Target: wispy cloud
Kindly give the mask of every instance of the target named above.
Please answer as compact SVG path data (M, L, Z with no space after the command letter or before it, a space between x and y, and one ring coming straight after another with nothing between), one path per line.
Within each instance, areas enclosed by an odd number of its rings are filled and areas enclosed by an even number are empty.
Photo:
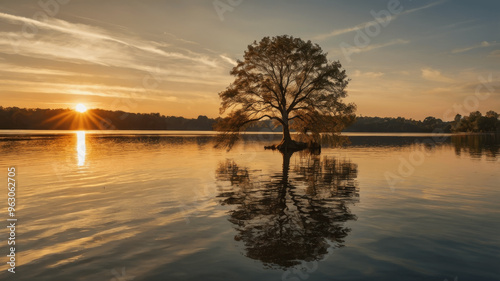
M237 64L237 60L236 62L235 60L228 57L224 55L221 55L219 56L230 64L234 66Z
M442 27L444 29L452 29L457 27L460 26L471 23L478 21L474 19L470 19L472 20L469 20L457 22L450 24L447 25Z
M384 73L382 72L363 72L359 70L355 70L353 73L353 77L361 77L374 78L378 78L384 75Z
M142 72L146 75L152 75L162 81L197 85L222 85L227 83L227 62L229 58L222 55L196 52L176 46L174 51L169 50L171 44L138 38L117 32L112 32L99 27L76 23L72 23L58 19L50 18L43 22L28 18L0 12L0 20L20 27L18 32L0 32L0 53L34 58L40 61L101 66L110 68L108 73L125 70L131 73ZM75 73L23 66L19 65L15 67L8 67L9 72L32 74L85 76L85 73ZM22 34L21 24L28 24L37 28L37 33L30 36ZM19 88L24 84L20 80ZM177 41L182 39L175 37Z
M422 76L424 79L437 82L450 83L452 83L456 81L452 79L443 75L439 70L437 70L430 68L422 68L421 70Z
M4 80L0 80L3 92L22 93L54 94L69 95L75 95L94 96L110 98L120 98L140 100L167 101L173 101L186 100L203 97L203 93L198 93L194 92L187 95L185 92L173 91L167 91L151 89L146 89L139 87L130 87L115 85L93 84L83 84L61 83L29 81L25 81L22 88L19 87L19 80Z
M117 43L126 47L134 48L149 53L169 58L175 58L195 61L201 63L206 64L210 66L214 66L214 62L202 57L188 56L175 52L167 52L156 47L154 42L145 42L141 40L135 40L115 37L109 34L103 29L82 24L77 24L53 18L49 18L44 22L24 17L2 13L0 11L0 18L12 24L22 24L26 23L41 29L49 30L58 32L73 36L81 40L89 40L95 43L106 41Z
M461 48L454 49L453 48L452 53L456 54L457 53L461 53L469 51L474 49L491 47L500 45L500 42L492 41L494 42L483 41L480 43L472 46Z
M78 75L82 75L81 73L59 70L51 69L47 69L28 67L20 66L12 64L0 63L0 72L10 73L23 74L46 75L65 76Z
M374 20L361 23L354 26L341 29L336 29L329 33L323 34L318 35L313 37L313 39L318 40L324 40L328 38L355 31L363 28L372 26L377 25L381 23L391 22L402 16L433 7L442 4L448 0L442 0L440 1L434 2L427 5L403 11L399 14L391 15L391 17L385 18L375 18Z
M492 57L500 58L500 50L495 50L491 52L490 52L489 56Z
M410 43L410 41L401 39L395 39L388 42L379 44L371 44L367 46L361 47L351 46L353 47L348 48L347 52L351 54L361 53L371 51L377 49L383 48L395 45L399 45L406 44ZM338 50L334 49L335 50L331 50L331 52L338 52Z

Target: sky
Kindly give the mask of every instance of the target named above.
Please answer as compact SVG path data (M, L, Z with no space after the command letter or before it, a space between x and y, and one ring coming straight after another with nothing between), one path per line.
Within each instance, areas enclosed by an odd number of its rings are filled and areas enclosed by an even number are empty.
M489 110L500 111L500 1L416 0L307 1L291 0L176 0L172 1L106 0L0 0L0 105L34 108L73 108L80 102L91 108L147 113L154 112L169 116L195 117L205 115L212 118L219 116L219 94L235 79L228 73L250 44L266 36L289 35L317 43L328 55L329 60L340 61L350 79L347 102L357 103L357 115L422 119L429 116L450 120L458 113L463 115L478 110L484 113Z

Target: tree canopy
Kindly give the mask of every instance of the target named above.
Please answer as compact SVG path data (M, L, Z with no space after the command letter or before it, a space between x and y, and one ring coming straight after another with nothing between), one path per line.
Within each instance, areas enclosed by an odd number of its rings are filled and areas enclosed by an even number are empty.
M318 45L292 36L283 35L271 38L265 37L259 42L254 41L244 53L243 60L238 60L237 64L230 73L235 79L224 92L219 93L221 100L220 114L229 112L227 116L218 123L216 129L222 132L221 144L231 146L237 140L240 131L260 120L270 119L283 127L283 139L281 145L286 148L293 143L290 134L290 130L294 130L314 139L319 139L320 133L334 134L339 132L354 120L355 104L344 104L343 99L347 96L346 87L349 81L346 74L339 61L328 61L327 56Z
M456 115L454 120L452 123L452 132L496 132L500 131L500 125L499 114L494 111L490 110L484 116L478 111L472 112L467 116L462 117L459 113Z

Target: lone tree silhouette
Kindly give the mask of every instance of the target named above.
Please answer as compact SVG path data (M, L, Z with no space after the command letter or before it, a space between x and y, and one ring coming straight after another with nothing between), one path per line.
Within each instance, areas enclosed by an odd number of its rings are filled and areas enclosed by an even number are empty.
M305 148L305 143L299 143L291 139L290 131L294 130L301 133L310 141L319 141L320 135L333 137L344 128L355 120L354 112L356 107L354 104L346 104L341 100L347 96L345 89L348 84L349 80L339 61L328 61L327 56L317 44L287 35L270 38L265 36L258 44L255 40L245 52L243 57L229 73L237 78L220 94L221 101L220 114L229 112L226 118L221 119L215 127L220 133L218 145L231 147L239 137L239 133L254 122L267 119L273 120L276 126L282 125L283 131L283 137L281 143L276 146L282 151L293 151Z

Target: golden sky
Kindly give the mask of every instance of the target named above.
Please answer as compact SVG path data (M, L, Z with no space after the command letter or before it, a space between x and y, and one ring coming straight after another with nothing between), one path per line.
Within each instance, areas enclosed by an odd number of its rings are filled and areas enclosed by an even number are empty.
M349 101L358 104L358 115L402 117L422 119L429 115L448 120L458 113L467 113L473 110L500 110L500 20L498 16L500 1L425 1L396 0L380 1L284 1L217 0L213 1L51 0L33 1L0 1L0 106L52 108L72 108L80 102L88 107L190 117L201 115L217 118L219 103L218 94L233 80L229 72L249 44L264 37L286 34L318 43L332 60L340 60L352 80L348 88Z

